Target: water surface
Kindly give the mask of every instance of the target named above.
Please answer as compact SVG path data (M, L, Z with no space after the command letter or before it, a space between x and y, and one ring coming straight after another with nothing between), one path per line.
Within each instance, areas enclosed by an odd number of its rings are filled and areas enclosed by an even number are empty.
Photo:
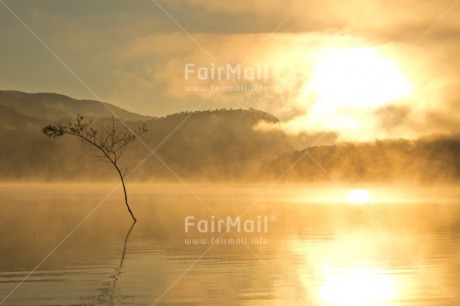
M460 300L460 199L455 191L432 191L399 193L390 189L374 190L372 204L356 205L344 202L346 190L303 186L281 186L267 192L265 186L192 185L195 195L182 185L130 185L130 205L140 221L133 226L118 190L104 200L116 185L48 184L5 184L0 186L0 300L8 305L261 305L457 305ZM184 219L192 215L195 221L242 216L242 220L268 220L267 232L200 233L194 228L185 234ZM97 207L95 211L78 227L79 223Z

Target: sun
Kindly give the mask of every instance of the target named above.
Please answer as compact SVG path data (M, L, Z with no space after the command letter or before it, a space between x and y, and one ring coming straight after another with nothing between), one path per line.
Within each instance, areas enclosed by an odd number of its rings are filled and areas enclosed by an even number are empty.
M312 80L310 87L316 94L321 104L330 107L348 106L357 107L368 107L377 106L393 100L401 98L408 95L411 91L411 85L406 79L404 74L401 70L396 62L391 59L380 54L376 49L370 48L342 48L325 51L320 54L314 65Z
M346 198L349 203L360 205L369 203L370 199L370 195L368 191L361 189L353 189L348 193L347 198Z
M374 115L377 108L396 103L403 103L412 95L413 86L396 61L374 48L333 48L320 51L314 57L311 79L305 83L302 94L303 99L308 105L308 113L305 118L301 118L301 124L305 129L337 131L354 139L366 140L375 136L379 131L375 125Z

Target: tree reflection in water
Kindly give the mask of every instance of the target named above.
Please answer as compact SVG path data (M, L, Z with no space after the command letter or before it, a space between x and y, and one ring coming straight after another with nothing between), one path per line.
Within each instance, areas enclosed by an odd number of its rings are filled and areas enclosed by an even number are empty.
M113 280L106 283L104 287L99 289L100 294L91 298L91 303L81 305L114 305L125 304L127 299L132 296L118 294L119 290L117 287L117 283L122 272L124 264L129 238L134 227L137 222L133 222L127 232L125 237L121 254L118 266L114 270L114 274L110 276Z

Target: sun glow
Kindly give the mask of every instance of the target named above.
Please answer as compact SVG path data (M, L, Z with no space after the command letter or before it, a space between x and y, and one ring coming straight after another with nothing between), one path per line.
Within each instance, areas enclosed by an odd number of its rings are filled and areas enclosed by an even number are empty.
M369 203L370 199L370 194L365 190L359 189L355 189L351 191L350 191L347 196L347 201L353 204L355 204L360 205Z
M353 139L366 140L369 135L374 135L375 121L374 113L376 109L385 105L403 103L412 93L412 86L396 61L382 54L378 50L371 48L336 48L320 52L315 58L311 78L305 85L302 98L309 103L307 115L298 122L304 129L313 130L325 130L336 131L349 135L354 135Z
M320 300L329 305L342 305L365 306L389 304L388 303L397 297L397 285L393 277L385 272L375 268L355 268L342 273L336 272L326 274L326 278L323 285L319 289Z
M376 50L369 48L344 48L325 52L319 57L315 64L312 78L311 89L317 94L319 103L325 107L353 106L354 107L368 107L377 106L393 100L401 98L408 95L411 91L411 85L405 78L404 74L396 63L391 59L379 54Z

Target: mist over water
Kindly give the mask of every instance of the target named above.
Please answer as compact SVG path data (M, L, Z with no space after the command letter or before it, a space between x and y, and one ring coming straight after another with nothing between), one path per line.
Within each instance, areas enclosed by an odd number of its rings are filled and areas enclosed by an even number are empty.
M287 134L283 130L260 128L275 125L280 121L269 113L253 109L221 109L195 112L183 112L158 118L132 120L132 116L125 117L128 126L134 130L145 123L147 132L139 136L139 140L130 144L120 161L120 167L127 171L130 181L142 182L177 181L175 175L192 182L272 182L281 178L288 182L343 182L348 183L361 182L384 183L455 183L460 181L460 138L459 134L437 135L416 139L386 139L369 142L338 142L338 133L328 131ZM45 182L118 180L117 175L112 167L89 156L79 147L79 141L68 136L51 139L44 136L40 129L51 122L66 123L73 117L47 120L26 116L9 107L0 107L4 116L0 115L0 125L7 127L0 130L0 146L10 149L0 151L0 159L5 161L0 170L0 181L41 181ZM103 124L111 126L111 119L88 116L84 119L92 123L92 127L99 130ZM114 123L119 131L124 131L125 127L118 120ZM158 158L149 154L154 148Z
M61 245L9 296L3 305L108 305L195 304L273 305L452 305L460 296L457 284L460 279L460 218L458 189L445 186L433 188L374 186L280 185L268 191L266 184L196 184L191 186L196 196L182 184L130 184L128 188L131 206L139 221L132 227L131 220L123 204L121 189L117 190ZM1 184L0 189L0 234L2 238L0 270L0 298L4 298L115 188L116 184L80 184ZM267 216L267 232L247 232L233 228L231 233L199 232L196 225L199 220L238 218L242 221L263 219ZM364 203L354 204L349 194L359 187L370 196ZM183 228L186 216L193 216L195 224L187 234Z

